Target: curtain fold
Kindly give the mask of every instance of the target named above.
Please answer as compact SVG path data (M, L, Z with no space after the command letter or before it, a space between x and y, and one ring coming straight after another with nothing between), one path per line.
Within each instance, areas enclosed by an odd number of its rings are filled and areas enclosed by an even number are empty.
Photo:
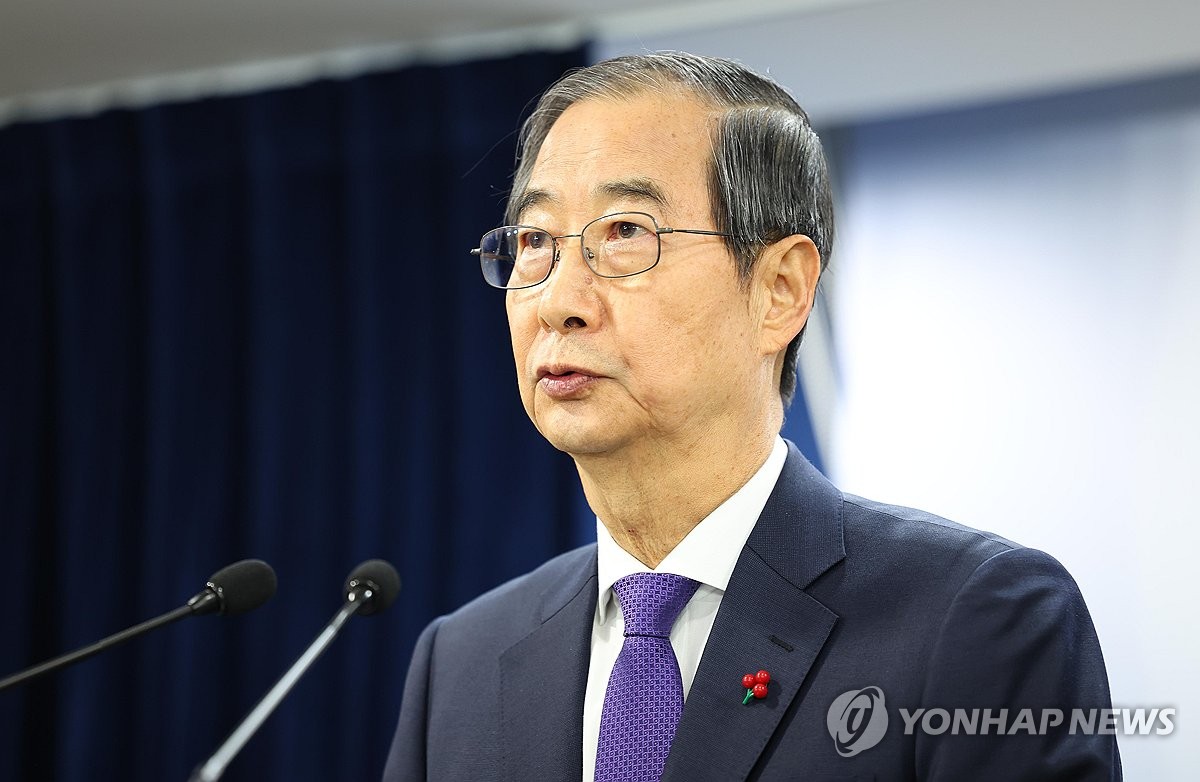
M348 571L360 560L380 556L395 563L405 586L395 605L381 617L355 619L231 767L225 779L286 780L375 779L383 768L412 643L429 619L587 539L592 525L570 459L549 447L529 424L517 398L501 293L486 288L467 249L501 217L520 115L541 89L586 56L578 49L443 66L421 66L295 88L0 128L0 589L6 598L0 636L1 676L174 608L200 589L211 572L240 557L261 557L276 567L280 591L269 604L247 616L192 618L32 684L0 693L0 780L182 779L220 742L335 613Z

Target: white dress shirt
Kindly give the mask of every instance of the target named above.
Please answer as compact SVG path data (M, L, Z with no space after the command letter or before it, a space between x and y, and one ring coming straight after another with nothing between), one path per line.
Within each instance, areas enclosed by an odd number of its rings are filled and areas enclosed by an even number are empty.
M679 663L685 700L688 694L723 595L742 549L777 482L786 458L787 449L783 440L777 437L770 455L746 484L693 528L652 572L677 574L698 581L700 585L677 619L669 636ZM611 586L620 578L636 572L648 572L646 566L619 546L601 521L597 518L598 562L598 597L591 638L591 656L583 711L583 780L594 780L601 715L609 677L624 641L624 622Z

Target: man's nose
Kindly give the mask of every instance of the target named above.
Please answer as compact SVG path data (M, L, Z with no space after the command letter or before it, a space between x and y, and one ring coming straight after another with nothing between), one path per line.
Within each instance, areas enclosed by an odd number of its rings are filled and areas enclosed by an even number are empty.
M591 268L584 260L584 254L589 251L579 243L579 235L554 237L554 255L549 276L544 284L539 305L539 318L551 329L563 332L595 325L598 321L599 311L595 293L595 276Z

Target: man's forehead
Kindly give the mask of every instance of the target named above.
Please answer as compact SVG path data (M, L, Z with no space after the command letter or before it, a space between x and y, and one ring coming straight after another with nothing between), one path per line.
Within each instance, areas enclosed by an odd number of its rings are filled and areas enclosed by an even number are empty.
M593 183L589 189L589 199L591 203L600 204L619 202L654 207L660 210L670 209L671 203L662 184L646 177L631 176L627 178L608 180ZM534 209L554 210L567 207L566 198L552 186L533 186L525 190L515 201L515 213L519 215Z
M713 108L697 100L695 96L670 89L662 94L646 92L623 96L586 98L572 104L556 119L537 148L536 157L522 191L511 202L513 216L545 210L557 213L597 211L594 216L612 211L647 211L667 217L693 213L708 204L711 153Z

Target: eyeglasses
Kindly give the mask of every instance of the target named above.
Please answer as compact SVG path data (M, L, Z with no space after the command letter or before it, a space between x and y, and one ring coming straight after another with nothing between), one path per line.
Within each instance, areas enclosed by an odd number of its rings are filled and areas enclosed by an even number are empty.
M494 287L511 290L536 286L548 278L555 264L560 258L558 241L579 236L582 256L589 268L598 276L609 278L627 277L643 273L657 265L661 252L661 234L682 233L729 237L727 233L706 230L660 227L650 214L639 212L621 212L600 217L586 224L579 234L554 235L544 229L523 225L505 226L488 231L480 240L480 246L469 252L479 257L485 282Z

